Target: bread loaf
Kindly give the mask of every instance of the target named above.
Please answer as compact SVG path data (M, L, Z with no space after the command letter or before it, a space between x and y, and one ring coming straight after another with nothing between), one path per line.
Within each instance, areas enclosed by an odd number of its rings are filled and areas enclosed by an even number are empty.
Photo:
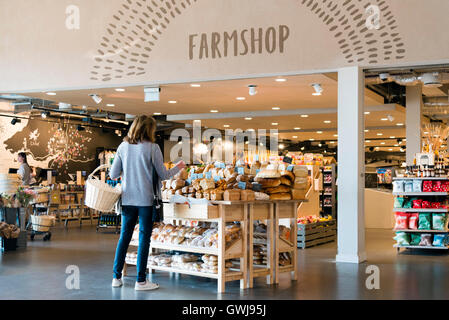
M196 198L199 199L203 198L203 193L201 192L196 192Z
M306 189L292 189L292 199L295 200L301 200L305 199L305 198L307 191Z
M291 187L293 184L292 180L291 180L288 178L284 176L283 175L280 179L281 181L281 185L285 185Z
M293 175L294 173L295 177L308 177L308 170L307 166L295 166L293 170Z
M240 190L236 189L230 189L232 190L228 190L224 191L223 195L223 199L226 201L236 201L240 200L241 194Z
M188 178L188 171L187 173L186 169L181 169L174 177L174 179L178 179L187 180Z
M206 190L213 189L215 188L215 184L214 180L210 179L202 179L200 183L201 188L206 191Z
M292 197L291 193L275 193L270 195L270 200L291 200L292 198Z
M239 175L236 177L236 181L241 182L246 182L250 180L248 176L244 175Z
M296 177L294 181L294 189L307 189L308 185L308 177Z
M209 200L215 201L219 201L223 200L223 195L224 191L220 190L212 190L210 195L211 199Z
M281 172L281 177L284 177L290 180L291 181L292 181L295 179L295 175L292 172L285 170Z
M268 194L283 193L289 193L291 190L291 188L287 186L283 185L281 185L277 187L268 188L264 189L264 192Z
M262 188L275 187L281 185L281 181L278 177L278 179L273 179L259 178L257 177L253 180L256 182L262 185Z
M280 178L281 176L279 172L277 170L273 169L264 169L266 170L261 170L256 176L256 178Z
M255 192L254 192L251 190L242 190L241 193L241 200L244 201L254 201L255 199Z

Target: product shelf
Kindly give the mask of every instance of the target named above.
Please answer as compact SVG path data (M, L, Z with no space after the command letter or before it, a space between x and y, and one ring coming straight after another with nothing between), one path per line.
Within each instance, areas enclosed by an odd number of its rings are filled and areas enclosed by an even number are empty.
M448 196L449 194L448 192L393 192L392 194L395 196Z
M449 233L449 230L425 230L407 229L395 229L392 231L399 232L406 232L423 233Z
M428 208L424 209L420 208L394 208L393 211L396 212L405 212L405 213L409 212L414 213L445 213L449 212L449 209L445 208L441 209L436 209Z
M402 245L397 245L397 244L392 247L399 249L398 250L401 248L410 249L429 249L444 250L448 250L449 248L449 247L445 246L441 247L433 246L420 246Z
M431 180L444 181L448 181L449 179L449 177L395 177L394 176L393 181L402 180Z

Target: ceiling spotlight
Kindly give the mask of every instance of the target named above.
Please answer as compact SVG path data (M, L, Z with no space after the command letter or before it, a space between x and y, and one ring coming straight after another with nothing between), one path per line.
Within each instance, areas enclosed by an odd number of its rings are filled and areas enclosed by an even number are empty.
M320 131L315 132L318 134L322 134L324 132Z
M224 126L225 128L229 128L231 126L226 124Z
M11 121L11 124L14 125L17 123L21 123L21 120L17 118L13 118Z
M390 139L395 139L395 136L390 136Z
M202 86L199 84L191 84L190 86L195 88L200 87Z
M257 94L257 89L256 91L257 85L250 85L248 86L249 90L249 95L253 96Z
M371 140L367 140L364 142L368 143L371 143Z
M285 145L283 144L279 144L279 149L283 150L285 147Z
M174 100L171 100L167 102L170 104L175 104L178 102Z
M272 123L273 126L277 126L279 124L277 123Z
M385 142L382 142L379 144L384 145L385 145Z
M119 92L123 92L126 90L122 88L116 88L115 91Z
M381 118L381 121L388 121L388 118Z
M337 137L338 137L338 134L335 134L332 136Z
M397 123L396 126L403 126L405 124L401 123Z
M216 110L210 110L211 113L217 113L220 111Z
M157 87L145 87L144 90L144 102L151 102L160 101L160 96L161 88Z
M278 78L274 80L277 82L284 82L288 81L284 78Z
M249 120L248 121L253 119L250 117L246 117L245 120Z
M327 124L331 124L331 121L329 120L325 120L324 123Z
M312 138L310 139L308 140L310 141L314 141L316 140Z
M93 100L96 104L98 104L102 102L102 98L96 94L89 94L89 95Z
M301 128L299 127L295 127L294 130L301 130Z
M54 96L57 94L53 92L47 92L46 94L50 96Z
M294 136L291 138L297 139L298 137L299 136Z
M273 107L272 110L280 110L280 107Z
M154 112L156 113L153 113L153 115L158 116L162 114L163 113L158 112Z
M368 111L363 113L366 115L369 115L371 113Z
M377 136L382 136L384 134L382 133L377 133Z
M312 84L312 88L313 87L315 91L312 95L316 96L320 96L324 90L323 89L321 85L322 84Z
M237 97L236 100L243 101L247 98L244 97Z
M115 107L115 104L108 104L105 106L110 107Z
M306 114L300 116L303 118L308 118L310 116L308 115L304 115Z
M305 149L305 147L301 147L301 150L304 151Z
M365 129L364 132L367 133L370 131L367 129Z

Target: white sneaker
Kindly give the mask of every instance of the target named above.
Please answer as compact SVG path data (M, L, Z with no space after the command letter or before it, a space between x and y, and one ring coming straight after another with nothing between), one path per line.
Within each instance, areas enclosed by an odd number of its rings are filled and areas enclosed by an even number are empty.
M149 280L147 280L143 283L136 282L135 286L135 290L140 291L154 290L159 288L159 285L148 281Z
M113 278L112 283L112 287L117 288L115 287L120 287L124 284L123 283L122 279L119 279Z

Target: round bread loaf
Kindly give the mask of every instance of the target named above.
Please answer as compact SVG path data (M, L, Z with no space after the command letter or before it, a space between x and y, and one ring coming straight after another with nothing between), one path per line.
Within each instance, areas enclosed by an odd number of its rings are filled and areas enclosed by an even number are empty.
M276 187L280 185L281 185L281 180L278 178L274 179L260 178L257 177L253 180L256 182L262 185L262 188Z
M279 179L281 180L281 184L284 185L291 187L293 184L292 180L291 180L288 178L284 176L283 176Z
M280 185L280 186L269 188L264 189L264 192L268 194L283 193L289 193L291 192L291 188L287 186L283 185Z

